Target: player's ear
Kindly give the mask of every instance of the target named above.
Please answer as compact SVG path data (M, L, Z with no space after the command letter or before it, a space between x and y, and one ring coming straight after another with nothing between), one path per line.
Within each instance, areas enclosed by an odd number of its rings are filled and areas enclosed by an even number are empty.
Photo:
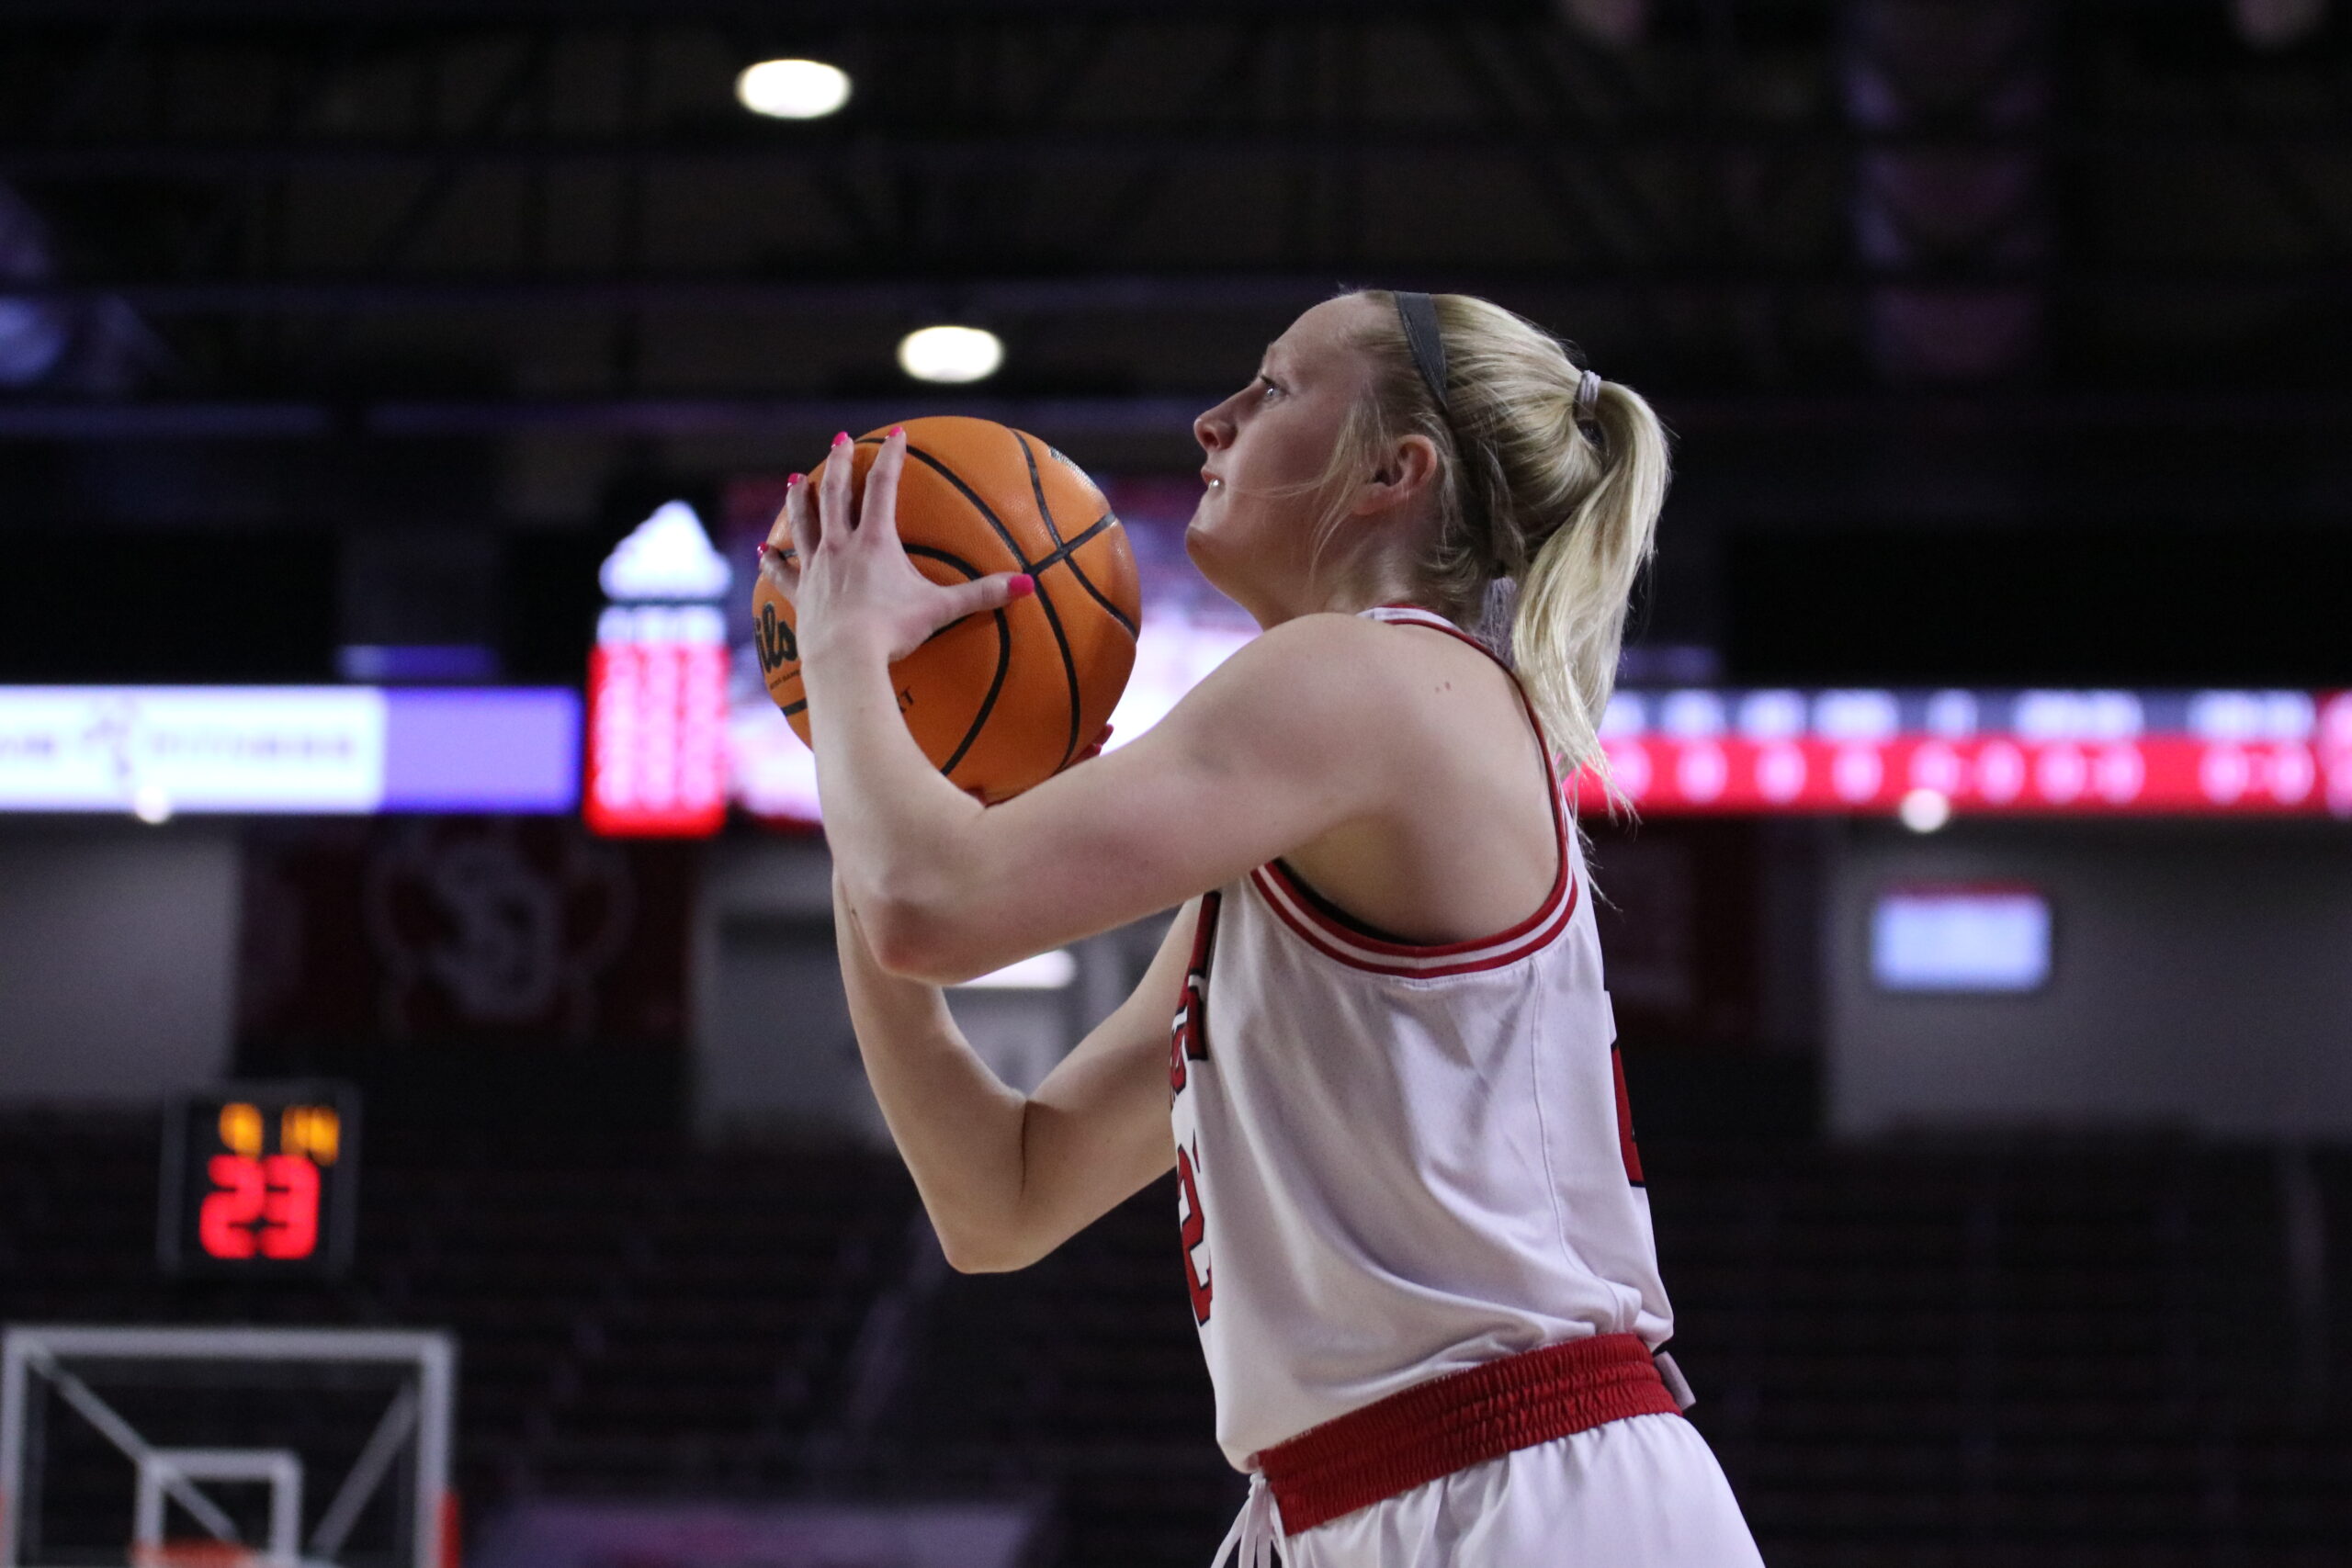
M1378 511L1401 503L1426 489L1432 482L1438 471L1438 455L1433 443L1425 435L1415 434L1401 437L1381 452L1365 484L1359 511Z

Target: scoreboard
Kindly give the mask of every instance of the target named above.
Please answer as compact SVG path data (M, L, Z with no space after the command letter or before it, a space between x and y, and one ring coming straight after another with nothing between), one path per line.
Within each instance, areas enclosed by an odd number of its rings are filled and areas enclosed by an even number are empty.
M159 1263L166 1273L259 1278L336 1276L349 1267L357 1186L358 1109L355 1091L334 1084L235 1083L184 1099L170 1111L165 1126L158 1235Z

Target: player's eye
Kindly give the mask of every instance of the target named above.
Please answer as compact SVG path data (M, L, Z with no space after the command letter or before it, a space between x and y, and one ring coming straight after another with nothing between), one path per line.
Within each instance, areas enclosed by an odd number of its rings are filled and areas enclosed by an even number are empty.
M1261 388L1260 397L1261 401L1269 400L1283 389L1270 378L1261 373L1257 378Z

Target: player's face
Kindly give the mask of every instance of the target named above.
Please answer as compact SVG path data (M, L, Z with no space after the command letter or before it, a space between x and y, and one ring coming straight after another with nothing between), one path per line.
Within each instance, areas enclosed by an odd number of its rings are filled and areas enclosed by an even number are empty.
M1319 489L1349 413L1368 389L1371 367L1353 341L1373 304L1351 295L1310 309L1268 348L1257 374L1246 387L1196 419L1193 432L1206 457L1202 471L1205 489L1187 532L1187 551L1205 577L1265 625L1316 606L1299 602L1312 574L1316 525L1329 497Z

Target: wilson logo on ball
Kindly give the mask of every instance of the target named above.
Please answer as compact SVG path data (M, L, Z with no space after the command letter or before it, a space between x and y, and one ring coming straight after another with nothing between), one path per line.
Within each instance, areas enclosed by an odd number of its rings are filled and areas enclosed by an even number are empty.
M792 627L779 619L775 604L771 603L760 605L756 637L758 655L763 674L771 674L787 662L797 662L797 640Z

